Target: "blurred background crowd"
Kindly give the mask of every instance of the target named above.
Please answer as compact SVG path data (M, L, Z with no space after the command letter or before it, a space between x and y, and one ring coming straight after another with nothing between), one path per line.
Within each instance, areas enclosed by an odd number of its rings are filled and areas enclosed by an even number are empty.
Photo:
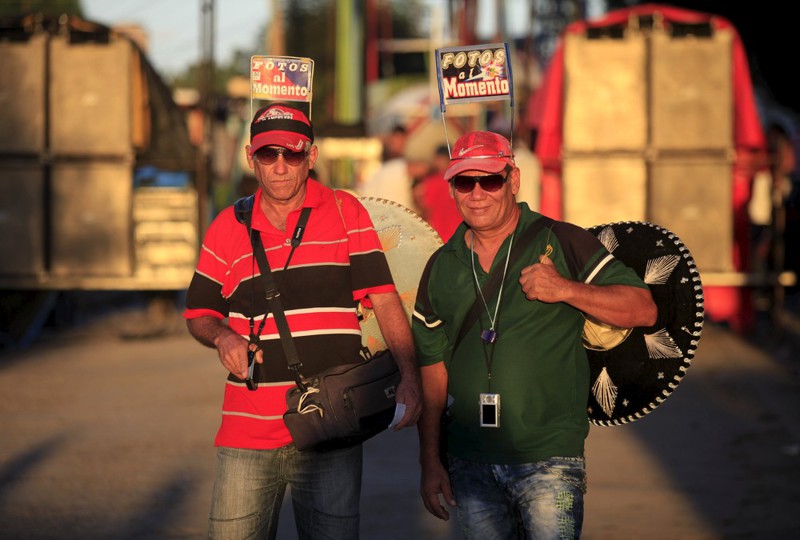
M243 155L251 113L249 73L251 55L307 56L315 60L312 116L321 157L313 174L323 183L361 195L393 200L418 214L446 241L460 221L442 176L452 140L469 129L489 129L511 137L523 179L518 200L543 213L587 226L619 220L655 221L676 233L693 253L707 288L707 316L746 334L763 320L772 327L792 328L798 308L796 289L798 208L798 97L784 53L793 34L779 5L688 1L654 4L617 0L265 0L262 4L197 0L99 2L90 0L0 0L0 38L0 221L8 232L0 242L0 289L3 293L1 346L30 342L41 327L69 320L75 291L134 291L147 293L151 309L161 309L188 284L205 227L217 212L256 187ZM509 42L514 86L513 102L484 102L450 108L443 119L435 77L435 50L439 47ZM187 60L168 68L148 24L171 13L185 21L173 32L198 35ZM260 30L238 40L251 44L221 51L217 45L241 28L217 24L225 10L250 8Z

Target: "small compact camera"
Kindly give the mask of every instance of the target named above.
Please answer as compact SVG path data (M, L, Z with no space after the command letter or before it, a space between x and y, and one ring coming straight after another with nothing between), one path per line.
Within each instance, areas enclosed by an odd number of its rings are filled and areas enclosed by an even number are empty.
M499 428L500 399L500 395L498 394L481 393L479 401L480 409L480 427L486 427Z
M253 391L257 389L257 384L253 378L254 374L255 364L255 359L256 351L248 350L248 374L245 380L246 385L249 390Z

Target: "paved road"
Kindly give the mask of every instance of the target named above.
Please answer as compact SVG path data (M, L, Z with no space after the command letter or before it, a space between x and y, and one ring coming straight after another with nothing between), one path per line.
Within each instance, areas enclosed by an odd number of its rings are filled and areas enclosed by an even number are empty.
M78 330L46 336L26 351L0 353L0 539L190 539L204 537L214 464L213 438L218 422L224 375L213 351L197 345L180 328L164 337L123 341L107 331L112 319ZM706 324L695 361L677 391L661 407L643 419L622 427L593 427L587 442L589 481L584 536L587 540L616 539L659 539L800 538L800 421L799 351L773 345L771 355L714 325ZM415 432L385 433L367 443L362 509L362 539L458 539L456 523L441 522L426 513L418 497L417 441ZM285 504L280 538L295 539L290 508Z

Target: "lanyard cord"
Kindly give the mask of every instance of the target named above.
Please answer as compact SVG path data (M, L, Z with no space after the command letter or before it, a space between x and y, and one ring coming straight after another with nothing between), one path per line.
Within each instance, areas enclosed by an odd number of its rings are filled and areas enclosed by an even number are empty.
M481 340L487 367L487 390L491 393L492 371L492 367L494 347L487 349L488 345L493 345L497 338L497 334L495 330L495 326L498 321L499 311L504 283L509 263L512 245L513 245L514 233L512 233L509 244L501 282L496 303L494 317L492 317L482 291L478 280L474 262L475 256L473 247L474 245L474 232L470 240L470 245L472 268L475 286L483 304L491 325L487 338L483 338L487 331L482 331L481 336Z
M490 312L479 283L475 267L475 256L473 247L474 245L474 233L472 233L470 241L471 260L472 266L472 271L477 289L488 316L491 324L490 331L495 331L495 325L499 311L504 283L509 262L514 237L514 233L512 233L508 249L501 282L496 305L494 317Z

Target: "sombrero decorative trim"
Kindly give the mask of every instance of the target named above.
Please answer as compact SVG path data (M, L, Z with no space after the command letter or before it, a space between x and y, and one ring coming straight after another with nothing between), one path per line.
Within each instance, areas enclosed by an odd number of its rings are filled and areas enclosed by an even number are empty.
M393 277L400 299L409 322L413 311L420 277L429 258L443 243L437 232L424 220L411 210L393 201L375 197L360 197L360 201L369 214L379 238ZM359 309L362 343L373 353L387 348L374 313L360 304Z
M684 377L694 357L701 335L704 318L704 300L701 279L689 250L673 232L654 224L643 222L618 222L589 228L614 256L636 271L650 289L658 309L658 319L654 326L647 328L633 328L625 339L610 341L615 345L605 348L602 343L586 343L592 384L587 409L590 421L596 425L621 425L640 419L654 410L670 396ZM584 332L584 340L591 339L591 334L598 334L595 328Z

